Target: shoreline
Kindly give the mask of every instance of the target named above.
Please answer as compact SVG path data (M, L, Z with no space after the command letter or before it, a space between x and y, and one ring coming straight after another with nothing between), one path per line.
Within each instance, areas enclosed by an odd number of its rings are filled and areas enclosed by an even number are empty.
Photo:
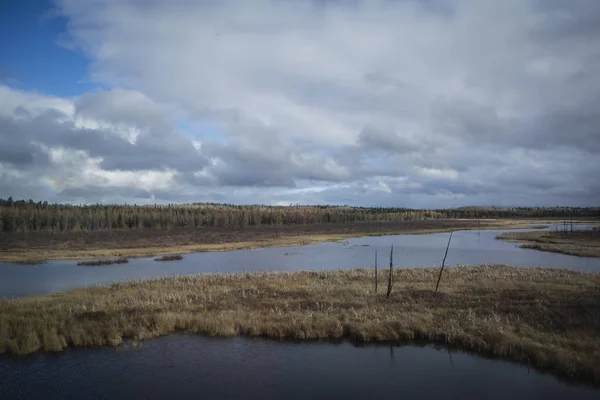
M596 230L564 232L558 231L545 230L540 232L513 232L503 233L497 236L496 239L514 243L518 243L520 248L557 253L580 257L596 258L600 257L600 231Z
M0 300L0 353L22 355L43 351L59 351L72 347L118 346L129 340L140 341L179 332L217 336L243 336L298 340L347 340L358 343L390 343L405 344L415 341L446 345L479 355L519 362L562 377L600 386L600 347L595 334L600 328L600 274L547 268L524 268L496 265L451 267L444 270L439 293L433 292L440 268L394 268L392 293L389 299L385 296L388 274L384 266L379 273L379 294L374 293L374 269L326 271L272 272L202 274L123 282L42 296Z
M239 232L230 232L226 240L210 237L205 243L201 243L202 237L197 238L195 232L173 244L163 245L155 245L169 236L169 231L157 232L164 234L153 241L151 237L143 243L133 243L126 248L122 242L111 240L93 240L94 235L90 235L91 244L81 247L79 242L71 245L69 241L55 243L47 248L36 246L35 237L19 247L0 250L0 263L38 264L43 261L56 260L84 260L114 258L134 258L153 257L162 255L185 254L200 252L216 252L242 250L253 250L274 247L289 247L342 241L359 237L416 234L429 234L465 230L534 229L544 229L541 225L551 220L446 220L412 221L408 224L385 225L379 230L381 224L354 225L350 230L344 226L328 226L329 232L324 231L323 226L305 226L301 232L295 232L296 226L278 231L274 229ZM210 230L206 233L202 231L198 234L211 234ZM134 238L137 232L134 231L130 233ZM440 226L436 227L436 221Z

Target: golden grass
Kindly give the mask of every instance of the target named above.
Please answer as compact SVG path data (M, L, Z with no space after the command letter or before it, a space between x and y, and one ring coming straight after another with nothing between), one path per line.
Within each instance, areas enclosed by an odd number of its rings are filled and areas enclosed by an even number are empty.
M509 359L552 371L561 376L600 384L600 275L567 270L497 266L462 266L444 270L439 293L433 292L439 268L394 269L394 289L389 300L383 293L374 295L374 269L264 273L204 274L117 283L104 287L95 287L43 296L0 301L0 353L26 354L38 351L59 351L68 347L91 346L118 346L124 339L143 340L175 332L187 332L221 336L244 335L283 339L347 339L364 342L424 340L453 346L484 355Z
M81 242L89 234L91 239L96 233L80 233L81 237L76 240L54 243L50 246L39 246L35 235L23 245L8 248L0 251L0 262L12 263L27 260L67 260L109 258L119 257L124 258L149 257L161 255L256 249L270 247L285 247L341 241L356 237L409 234L426 234L446 232L454 230L503 229L530 229L544 226L534 225L545 222L538 220L429 220L425 221L407 221L403 223L383 225L378 223L350 224L348 229L345 224L313 225L284 227L281 231L267 230L227 231L224 239L209 237L206 243L200 235L202 231L198 231L198 239L193 239L189 236L182 238L175 238L169 243L170 232L165 230L163 237L152 237L147 240L135 240L137 235L144 236L148 231L134 231L128 232L127 238L115 241L104 238L91 241L82 248ZM123 243L130 239L132 243ZM305 230L295 231L301 228Z
M496 238L509 241L522 243L520 247L525 248L571 255L583 257L600 257L600 231L596 230L580 230L582 231L564 232L548 231L526 232L508 232L497 236Z

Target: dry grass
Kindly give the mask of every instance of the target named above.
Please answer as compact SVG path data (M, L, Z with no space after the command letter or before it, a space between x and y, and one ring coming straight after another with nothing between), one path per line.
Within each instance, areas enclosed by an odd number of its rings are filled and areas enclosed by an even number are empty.
M394 269L394 289L390 299L373 293L374 269L336 271L215 274L205 274L116 283L108 287L95 287L44 296L0 301L0 353L26 354L38 351L58 351L71 346L117 346L125 339L143 340L180 331L222 336L242 335L298 339L346 339L369 342L422 340L446 344L484 355L509 359L552 371L561 376L600 384L600 275L564 270L499 266L470 266L445 269L439 293L432 292L440 269Z
M195 252L224 251L302 245L345 240L352 238L371 235L422 234L445 232L453 230L533 228L532 224L544 223L542 220L422 220L416 221L334 224L295 225L272 227L251 227L241 230L210 228L204 229L136 230L51 233L45 232L33 232L8 234L0 233L0 262L15 262L25 260L73 260L121 257L148 257L165 254L182 254Z
M103 259L99 260L87 261L78 262L77 265L80 266L100 266L116 264L122 264L127 263L130 261L128 259L124 258L121 258L117 259Z
M154 261L160 261L158 262L167 261L178 261L183 259L184 258L180 255L167 255L157 258L155 258Z
M600 230L593 229L569 232L544 231L530 232L508 232L497 236L496 238L504 240L524 243L519 246L525 248L571 255L583 257L600 257Z

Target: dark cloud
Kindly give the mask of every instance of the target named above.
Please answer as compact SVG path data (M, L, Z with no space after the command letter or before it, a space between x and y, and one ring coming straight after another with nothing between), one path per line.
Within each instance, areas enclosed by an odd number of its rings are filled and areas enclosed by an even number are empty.
M542 147L562 145L576 147L580 149L600 156L600 97L598 97L587 101L563 106L563 107L550 110L536 121L538 125L531 130L536 133L536 142L530 144Z
M400 89L405 87L405 83L398 79L388 76L384 73L377 71L379 72L372 72L365 74L365 81L376 86L380 87L396 89Z
M18 118L0 117L0 144L4 144L0 153L0 160L15 163L33 162L34 159L47 159L40 150L39 144L51 147L61 147L85 151L92 157L102 157L102 168L109 170L138 170L171 168L182 172L202 170L207 164L206 158L196 150L190 140L153 114L144 111L136 122L133 110L110 106L92 114L96 117L102 116L104 124L95 128L90 128L76 125L71 117L55 109L47 109L32 117L24 107L18 107L14 113ZM133 144L118 132L134 128L140 130ZM78 117L91 118L91 113L77 113ZM111 118L110 110L115 112L115 118Z
M202 152L209 157L217 158L219 162L208 169L221 185L234 186L268 186L295 187L295 180L340 181L348 178L345 168L337 165L333 159L310 156L301 152L299 147L289 143L283 143L273 136L261 139L259 135L253 135L249 138L241 137L234 137L226 144L208 140L203 143Z
M496 110L491 106L454 98L438 98L432 104L432 122L435 132L445 136L454 136L464 140L467 144L506 143L510 143L514 144L514 140L519 140L519 136L517 132L509 128L510 122L502 119L498 115Z
M101 121L107 121L111 124L131 131L129 140L107 137L116 128L110 127L99 130L108 133L103 135L101 143L86 148L91 154L105 157L101 166L107 169L124 169L128 170L160 168L173 168L179 171L199 171L207 165L207 160L195 148L189 139L180 133L169 123L163 110L149 99L137 92L118 90L85 95L76 101L76 116Z
M0 162L8 163L18 168L28 168L35 164L44 166L49 162L47 156L44 152L40 151L39 147L33 144L31 133L27 126L27 121L16 121L0 116Z
M478 147L484 145L501 145L509 148L522 147L537 149L551 149L557 146L569 146L593 153L600 153L600 132L598 128L600 121L600 98L595 98L549 107L543 114L530 118L523 117L517 118L499 117L498 113L494 108L457 100L439 99L433 104L432 121L435 130L439 135L453 137L463 142L465 146Z
M422 149L426 143L419 139L415 140L399 134L392 129L373 125L368 125L360 132L358 140L359 146L366 151L379 151L395 153L410 153Z
M538 34L540 38L549 40L554 42L577 41L596 41L600 36L600 3L594 0L579 0L574 2L559 0L537 0L536 5L536 9L541 15L541 20L535 27L534 31Z

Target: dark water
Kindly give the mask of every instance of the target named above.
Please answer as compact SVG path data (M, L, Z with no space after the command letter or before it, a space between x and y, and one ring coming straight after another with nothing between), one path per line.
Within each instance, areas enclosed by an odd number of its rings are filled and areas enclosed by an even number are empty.
M52 261L39 266L27 266L12 264L0 264L0 298L38 295L97 284L106 284L116 281L148 278L169 275L182 275L203 272L269 271L276 270L290 271L305 269L319 270L369 267L373 266L375 250L385 259L388 255L390 244L394 244L395 253L394 260L396 266L415 267L439 266L448 240L448 232L438 234L385 236L350 239L347 244L337 243L237 251L187 254L182 261L170 262L155 262L151 258L133 259L127 264L96 267L77 267L75 261ZM574 269L591 272L600 272L600 258L586 258L519 248L516 244L494 239L501 231L459 231L454 233L446 265L505 264L520 266L539 266Z
M91 349L70 351L56 355L40 355L12 360L0 357L0 396L4 399L301 399L497 399L507 400L599 399L600 391L583 386L570 386L552 377L518 365L501 361L493 361L461 353L429 347L355 347L349 343L335 344L313 343L281 343L243 338L220 339L183 335L175 335L146 342L138 349Z

